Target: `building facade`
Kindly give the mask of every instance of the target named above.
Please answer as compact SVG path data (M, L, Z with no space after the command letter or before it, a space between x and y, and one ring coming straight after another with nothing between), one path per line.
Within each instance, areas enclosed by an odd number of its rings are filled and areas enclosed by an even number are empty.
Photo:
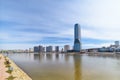
M51 46L47 46L46 48L46 52L53 52L53 47Z
M80 25L79 24L75 24L74 29L74 51L76 52L80 52L81 48L81 38Z
M55 46L55 52L59 52L59 46Z
M64 52L68 52L66 51L70 50L70 46L68 45L64 45Z
M35 46L34 48L34 52L40 53L45 52L45 50L43 46L39 45L40 46Z
M34 52L39 52L39 46L35 46L34 48Z
M115 47L119 47L119 41L115 41Z
M39 46L39 50L40 54L41 52L45 52L44 47L40 45Z

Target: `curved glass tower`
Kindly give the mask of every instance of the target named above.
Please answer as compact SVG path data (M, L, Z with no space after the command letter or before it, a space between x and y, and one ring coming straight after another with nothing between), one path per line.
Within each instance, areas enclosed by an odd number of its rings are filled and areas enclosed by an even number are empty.
M80 36L81 38L80 31L80 25L79 24L75 24L74 29L74 51L76 52L80 52L81 48L81 44L80 39L81 41Z

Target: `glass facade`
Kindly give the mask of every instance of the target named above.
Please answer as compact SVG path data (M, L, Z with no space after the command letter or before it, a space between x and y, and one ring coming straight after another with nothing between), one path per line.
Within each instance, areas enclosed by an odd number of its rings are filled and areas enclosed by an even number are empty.
M81 38L80 33L80 25L79 24L75 24L74 29L74 51L76 52L80 52L81 47L80 36Z

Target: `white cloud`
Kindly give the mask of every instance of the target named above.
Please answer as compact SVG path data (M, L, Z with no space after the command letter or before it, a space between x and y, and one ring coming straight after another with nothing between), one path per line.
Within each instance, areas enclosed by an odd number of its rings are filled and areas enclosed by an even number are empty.
M88 38L102 40L109 40L107 41L111 40L109 41L114 40L120 40L120 36L119 38L120 35L120 32L118 31L112 31L108 30L104 31L105 30L101 31L103 30L86 30L88 29L84 30L83 28L82 33L82 37L84 38Z
M82 29L82 37L95 39L106 40L120 40L120 30L119 32L120 28L120 4L119 6L120 1L118 0L92 0L88 1L90 0L85 0L81 3L77 0L75 3L77 4L70 4L68 8L71 6L73 11L70 12L74 12L69 15L73 14L72 15L72 17L69 18L72 18L66 21L72 20L68 23L76 22L74 21L79 22L80 22L81 25L82 25L86 25L86 23L88 28L89 26L89 29L87 29L82 26L81 27ZM75 15L75 19L72 19L73 15L74 17Z
M1 44L0 47L0 49L4 49L8 50L15 49L23 49L34 48L32 47L36 44Z
M13 6L7 9L7 7L4 8L6 9L2 9L2 16L0 16L0 19L4 21L8 21L15 22L22 24L23 25L11 26L15 28L13 30L25 28L49 30L50 31L55 31L59 33L53 34L47 34L49 33L44 34L31 32L22 32L20 33L15 31L19 36L15 38L12 32L3 32L5 33L0 32L0 39L4 40L13 41L27 41L40 40L44 37L64 37L62 38L70 37L72 40L74 33L74 29L73 27L76 22L81 24L81 32L82 38L86 38L102 40L120 40L120 16L120 4L119 6L120 0L74 0L72 1L66 1L62 3L57 3L58 6L57 7L53 7L57 5L55 4L51 0L51 2L52 8L48 2L49 5L42 7L38 4L40 4L39 1L34 2L34 5L31 4L33 3L29 1L30 6L29 4L26 9L25 5L23 5L24 7L24 9L21 5L22 2L15 8L12 7L16 5L17 2L6 3L10 5L9 6L12 4ZM107 45L105 44L92 44L92 42L88 45L86 44L82 46L90 46L90 47L98 45ZM29 10L33 10L33 12L31 11ZM53 6L52 3L54 4ZM42 12L40 11L43 10Z
M94 43L88 44L81 44L84 46L82 48L86 49L89 48L99 48L104 47L108 47L112 44L115 44L113 43L109 42L111 43L105 43L93 44Z

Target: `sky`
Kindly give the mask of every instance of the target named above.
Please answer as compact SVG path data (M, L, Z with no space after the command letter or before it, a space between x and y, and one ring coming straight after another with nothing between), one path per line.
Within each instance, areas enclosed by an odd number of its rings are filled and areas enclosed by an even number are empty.
M114 41L118 40L119 42L120 38L120 0L0 0L0 49L20 49L31 48L34 46L41 45L45 46L50 45L57 46L57 45L62 47L67 44L73 46L74 40L74 25L75 23L79 23L81 27L81 39L82 47L83 49L107 46L114 44Z

